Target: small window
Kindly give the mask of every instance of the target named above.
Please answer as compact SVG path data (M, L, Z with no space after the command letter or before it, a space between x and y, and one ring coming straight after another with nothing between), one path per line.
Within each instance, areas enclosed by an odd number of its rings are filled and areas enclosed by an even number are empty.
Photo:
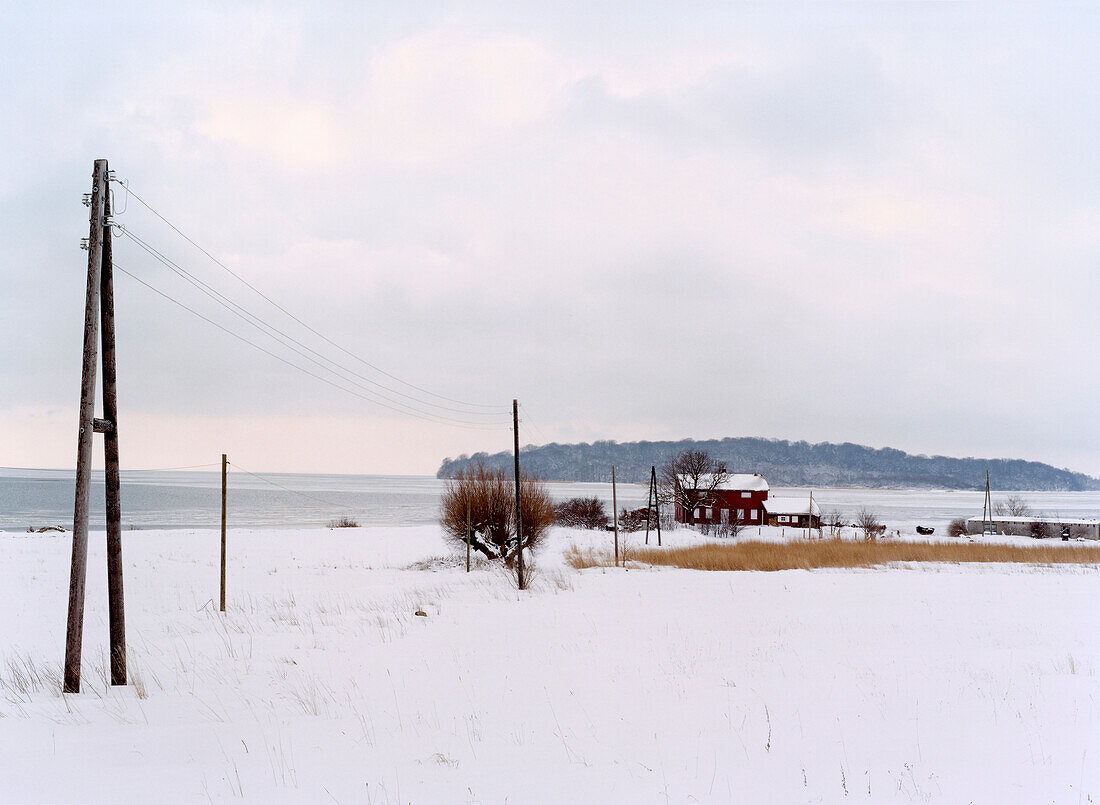
M743 491L742 493L741 491L741 498L751 498L752 493L747 491Z
M701 515L700 513L700 509L699 508L695 508L694 513L694 517L695 519L699 519Z
M788 516L784 515L780 515L777 519L779 523L787 523L789 520Z
M750 509L750 519L755 522L758 518L757 516L758 512L756 509L752 509L751 511Z
M744 517L744 509L738 509L737 512L737 520L738 522L743 521Z
M712 508L708 507L705 510L705 518L709 520L710 519L712 519Z

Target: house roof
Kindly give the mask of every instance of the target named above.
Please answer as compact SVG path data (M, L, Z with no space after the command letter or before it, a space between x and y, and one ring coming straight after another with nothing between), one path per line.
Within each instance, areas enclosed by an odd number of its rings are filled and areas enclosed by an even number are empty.
M801 497L797 498L771 497L763 503L768 515L805 515L810 513L810 502L808 498ZM820 508L815 501L811 513L816 516L820 516Z
M745 491L769 491L769 484L760 474L741 474L728 474L716 488L724 490ZM699 486L704 489L709 488L712 476L708 474L700 476ZM681 475L681 480L691 482L686 476Z

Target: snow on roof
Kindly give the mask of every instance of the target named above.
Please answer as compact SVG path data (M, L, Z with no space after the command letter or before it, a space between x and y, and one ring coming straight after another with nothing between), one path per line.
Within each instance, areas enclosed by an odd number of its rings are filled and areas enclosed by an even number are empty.
M775 497L771 497L763 503L768 514L783 515L805 515L809 513L810 502L808 497L791 498ZM820 509L815 500L813 504L813 515L820 516Z
M1020 517L993 515L984 517L976 516L968 518L968 522L975 522L980 523L984 520L988 522L1028 524L1038 522L1054 525L1095 525L1100 524L1100 519L1094 518L1074 518L1052 517L1037 514L1024 517Z
M741 474L728 474L716 488L725 490L748 491L769 491L769 484L760 474ZM700 476L699 488L706 489L710 487L712 475L705 474ZM692 485L689 476L681 475L682 483L689 487Z

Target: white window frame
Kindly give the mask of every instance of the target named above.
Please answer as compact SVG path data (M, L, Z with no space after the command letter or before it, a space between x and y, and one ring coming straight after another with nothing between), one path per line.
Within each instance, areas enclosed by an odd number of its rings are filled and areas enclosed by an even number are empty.
M694 510L694 519L701 519L700 509L701 508L697 507Z
M745 491L741 492L741 498L745 499L750 498L751 498L752 494L751 492L750 492Z
M754 509L750 509L750 519L755 522L758 518L758 510Z
M789 519L787 515L778 515L777 518L777 522L784 523L788 523Z
M713 519L713 511L712 507L705 507L705 519L709 520Z

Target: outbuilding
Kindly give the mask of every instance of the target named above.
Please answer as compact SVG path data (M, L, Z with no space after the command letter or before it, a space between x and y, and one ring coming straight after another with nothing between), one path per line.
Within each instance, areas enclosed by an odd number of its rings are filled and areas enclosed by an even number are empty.
M797 528L806 528L819 529L821 525L821 512L816 502L812 503L808 497L790 498L781 497L771 498L765 503L766 513L766 524L770 526L789 526Z

